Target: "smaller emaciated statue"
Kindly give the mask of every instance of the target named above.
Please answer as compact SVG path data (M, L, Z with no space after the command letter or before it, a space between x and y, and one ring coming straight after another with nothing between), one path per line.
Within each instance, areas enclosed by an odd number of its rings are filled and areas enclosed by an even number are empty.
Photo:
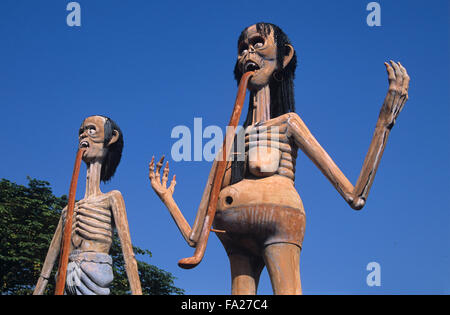
M72 220L72 225L70 241L70 252L66 276L65 295L107 295L111 292L109 287L113 279L112 259L109 253L112 244L114 228L117 230L121 245L127 274L132 294L137 295L142 294L137 265L132 247L124 200L121 193L117 189L104 194L100 189L100 181L107 182L114 174L121 158L123 146L123 135L118 125L108 117L100 116L91 116L84 120L79 131L79 147L83 149L82 160L87 164L86 190L84 198L75 203ZM55 262L60 252L67 210L67 206L63 211L44 263L40 276L33 294L38 295L43 294Z

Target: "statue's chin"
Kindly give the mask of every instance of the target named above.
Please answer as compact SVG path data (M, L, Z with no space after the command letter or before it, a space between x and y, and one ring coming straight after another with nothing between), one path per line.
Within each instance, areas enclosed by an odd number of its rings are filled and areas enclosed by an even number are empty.
M266 65L266 66L260 69L255 71L254 75L250 78L248 85L249 90L253 91L253 92L257 91L261 89L269 84L272 77L272 75L276 69L276 67L271 65Z
M249 90L254 92L259 90L268 85L270 76L261 76L255 75L255 76L251 78L248 84L248 88Z

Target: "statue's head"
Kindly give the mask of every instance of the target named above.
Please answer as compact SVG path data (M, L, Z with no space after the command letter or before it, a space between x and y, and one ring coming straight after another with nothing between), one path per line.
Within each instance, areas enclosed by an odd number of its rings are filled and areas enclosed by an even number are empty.
M296 53L289 39L286 35L278 26L268 23L258 23L244 29L238 40L238 56L234 72L236 80L239 82L244 72L251 71L256 71L249 83L249 89L257 89L268 84L273 80L278 81L294 76L297 60Z
M297 65L297 56L295 50L286 34L276 25L269 23L257 23L243 30L238 40L238 56L234 71L234 75L238 84L244 72L251 71L256 71L250 80L248 87L253 92L258 90L267 85L270 85L271 97L271 116L273 118L285 113L295 111L295 105L293 87L293 82Z
M121 158L124 143L123 140L123 135L118 125L108 117L96 115L97 116L91 116L85 119L82 124L79 131L79 146L85 148L83 156L83 161L90 163L97 161L102 163L101 174L101 180L105 182L111 179L115 172Z

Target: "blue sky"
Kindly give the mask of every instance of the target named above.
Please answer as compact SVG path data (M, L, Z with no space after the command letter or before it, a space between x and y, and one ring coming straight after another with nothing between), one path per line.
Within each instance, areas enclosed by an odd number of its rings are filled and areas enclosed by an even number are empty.
M236 86L232 72L236 56L236 42L242 28L263 20L279 25L289 36L300 58L295 82L297 111L321 144L354 184L358 177L387 88L387 79L383 62L391 59L401 61L411 75L410 99L392 132L366 206L360 213L352 210L308 158L300 152L297 162L296 186L302 198L307 216L306 234L301 259L302 286L305 294L383 294L450 293L449 145L449 2L445 0L421 1L380 1L382 27L368 27L366 23L368 1L220 1L81 1L81 27L69 27L66 23L68 1L1 0L0 5L0 108L2 153L0 157L0 176L25 185L27 176L49 181L56 195L67 194L75 156L78 128L85 117L95 114L108 115L123 129L125 144L122 161L113 180L102 187L103 191L118 189L124 195L134 245L152 250L153 257L147 261L177 276L176 284L190 294L229 294L230 276L227 256L216 236L211 236L204 261L195 269L187 271L177 267L177 261L192 254L163 205L150 188L148 177L148 163L152 156L169 155L175 139L170 137L173 128L181 124L193 129L194 117L202 118L204 127L210 125L224 126L228 121L236 94ZM210 168L210 162L172 162L170 170L178 175L175 197L188 221L192 224ZM377 261L381 267L381 287L368 287L366 265ZM260 281L260 295L273 293L265 270ZM82 198L84 191L84 170L83 165L77 197Z

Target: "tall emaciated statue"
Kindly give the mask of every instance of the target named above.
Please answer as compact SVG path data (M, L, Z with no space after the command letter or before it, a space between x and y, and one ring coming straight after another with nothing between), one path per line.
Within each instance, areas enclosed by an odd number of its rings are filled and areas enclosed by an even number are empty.
M305 214L300 197L294 186L297 151L301 150L309 157L353 209L360 210L365 204L387 141L389 134L408 98L409 77L405 68L398 62L385 63L388 75L389 87L376 126L372 141L355 187L350 182L314 137L300 117L295 113L293 81L297 62L295 50L287 36L278 26L267 23L259 23L245 29L238 39L238 55L234 73L237 81L246 75L251 76L248 82L250 97L248 112L245 122L245 143L242 151L236 150L228 157L225 174L220 178L220 192L218 198L212 198L220 158L214 161L193 227L188 224L173 198L175 177L167 188L169 171L168 162L160 175L164 157L156 165L153 158L150 164L150 174L151 186L167 207L188 244L196 248L195 263L191 258L180 261L180 267L193 268L203 256L197 253L205 248L203 233L212 229L206 222L212 222L215 232L226 250L230 263L233 294L256 294L259 278L263 268L267 266L274 294L302 294L299 263L305 228Z
M132 294L138 295L142 294L136 260L133 252L126 212L125 204L121 193L116 190L104 193L100 190L100 181L108 182L114 174L121 158L123 145L123 135L118 125L112 119L102 116L91 116L84 120L79 130L79 146L83 150L81 159L87 164L86 191L83 199L75 203L74 208L70 241L70 252L65 282L65 294L72 295L107 295L111 292L109 286L113 280L112 259L109 253L112 243L114 228L117 230L121 245L127 274ZM41 274L33 294L38 295L43 294L53 267L62 247L63 232L66 220L67 206L63 211L44 263Z

